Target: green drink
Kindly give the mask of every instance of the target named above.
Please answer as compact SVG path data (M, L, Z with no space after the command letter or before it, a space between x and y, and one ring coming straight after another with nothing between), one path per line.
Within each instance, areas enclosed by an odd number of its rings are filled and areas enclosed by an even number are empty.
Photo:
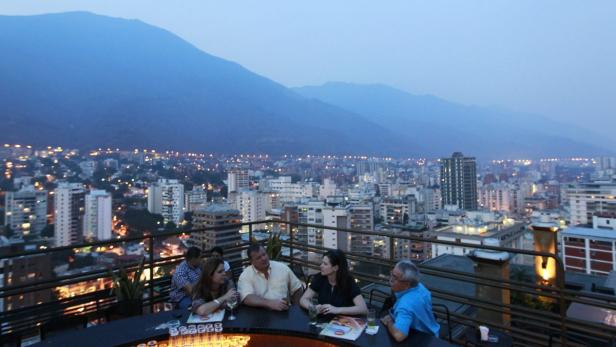
M308 308L308 312L310 320L310 325L317 325L317 321L318 311L317 309L318 301L315 297L311 301L311 303Z
M372 328L376 327L376 310L374 309L369 309L367 317L367 324L368 328Z

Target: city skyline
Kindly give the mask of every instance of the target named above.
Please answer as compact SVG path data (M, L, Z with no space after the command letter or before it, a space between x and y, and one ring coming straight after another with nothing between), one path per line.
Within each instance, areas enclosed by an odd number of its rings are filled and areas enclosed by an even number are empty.
M247 256L242 250L251 242L281 242L281 256L295 258L297 273L310 274L321 259L320 250L340 249L353 258L353 272L364 295L386 280L390 268L379 264L406 259L430 270L430 277L443 276L441 280L426 279L426 287L448 295L447 300L457 302L472 294L485 299L485 295L468 287L474 285L467 278L452 286L449 272L498 278L498 283L523 282L528 286L551 286L557 291L566 272L566 286L576 285L589 293L615 294L610 280L616 268L616 157L479 160L470 153L454 153L439 159L321 155L226 155L147 150L96 149L87 152L66 148L3 144L0 148L0 162L5 176L0 177L0 218L6 218L0 227L0 292L0 316L9 315L15 310L36 310L37 304L62 302L61 311L65 317L70 311L89 312L99 294L115 302L110 290L113 284L108 271L146 261L146 277L149 283L164 281L171 276L171 265L181 261L188 247L197 246L205 254L214 247L222 247L232 272L240 269ZM515 311L493 317L480 307L477 313L456 312L492 322L514 323ZM491 286L497 305L507 305L518 296ZM542 258L523 255L546 250L560 261ZM165 286L152 286L147 295L166 296ZM544 299L539 290L527 306L534 310ZM38 291L35 282L52 280L52 287ZM6 321L3 333L18 324L19 319ZM37 340L38 329L20 329ZM15 296L10 288L29 285ZM34 316L33 321L46 323L46 317ZM508 252L494 252L494 247Z
M419 346L479 345L495 338L503 345L538 346L567 345L579 339L594 346L611 346L616 339L616 140L613 135L616 124L616 45L616 1L455 0L370 2L209 1L117 0L4 0L0 5L0 280L0 345L136 345L141 346L214 345L223 340L242 345L292 345L291 338L306 344L339 345L337 323L352 319L369 327L349 344L360 346L397 346L401 342ZM335 316L321 331L318 323Z

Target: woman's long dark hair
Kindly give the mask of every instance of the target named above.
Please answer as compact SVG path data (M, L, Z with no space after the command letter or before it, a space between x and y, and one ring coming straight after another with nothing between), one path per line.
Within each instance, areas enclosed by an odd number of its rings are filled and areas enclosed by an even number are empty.
M338 287L339 291L344 293L349 290L350 290L353 278L350 274L347 260L345 255L343 251L338 249L336 250L331 250L327 251L324 255L329 259L331 266L339 266L336 275L336 284Z
M206 301L211 301L215 299L211 294L212 288L212 277L216 270L220 265L224 265L222 258L215 256L207 259L202 267L201 275L198 281L193 290L193 298L200 298ZM219 297L225 294L227 290L227 282L218 289Z

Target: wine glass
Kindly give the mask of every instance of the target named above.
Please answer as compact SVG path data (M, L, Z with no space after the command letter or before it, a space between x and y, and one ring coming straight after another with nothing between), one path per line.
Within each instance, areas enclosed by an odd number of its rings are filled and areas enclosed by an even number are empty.
M228 320L235 320L236 318L234 314L234 309L237 305L238 303L238 299L235 295L226 301L226 305L230 312L230 316L229 314Z

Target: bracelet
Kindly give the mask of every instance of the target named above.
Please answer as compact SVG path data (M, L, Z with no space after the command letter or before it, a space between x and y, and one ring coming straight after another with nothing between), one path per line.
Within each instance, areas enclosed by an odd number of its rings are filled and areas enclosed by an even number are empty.
M222 305L221 304L221 302L217 299L212 300L219 305L218 306Z

